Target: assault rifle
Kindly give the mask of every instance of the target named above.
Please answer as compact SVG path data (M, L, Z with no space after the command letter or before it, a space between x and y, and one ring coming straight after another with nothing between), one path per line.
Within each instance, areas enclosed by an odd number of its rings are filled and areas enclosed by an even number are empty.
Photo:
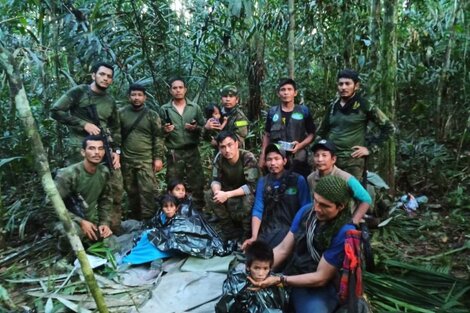
M85 218L85 210L88 209L88 205L81 194L77 193L68 197L64 200L65 205L69 212L70 212L82 218Z
M100 122L98 114L97 115L96 105L89 105L87 107L90 117L95 124L100 130L100 134L102 138L104 146L105 152L104 162L107 167L111 170L113 169L113 162L112 155L113 149L112 151L111 145L113 141L111 134L108 128L105 128L100 125Z

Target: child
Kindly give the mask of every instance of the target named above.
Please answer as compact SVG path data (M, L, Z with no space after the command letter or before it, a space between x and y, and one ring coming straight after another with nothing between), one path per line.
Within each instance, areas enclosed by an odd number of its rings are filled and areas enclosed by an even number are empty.
M220 126L220 130L222 130L225 126L227 122L227 118L224 116L223 118L222 116L220 107L216 104L211 104L207 106L204 108L205 118L214 123L218 123Z
M217 313L227 313L238 312L242 313L257 312L263 312L268 309L285 311L287 308L288 296L286 290L281 286L273 286L265 289L255 290L249 280L248 277L257 282L262 281L271 273L271 269L274 259L273 251L268 244L262 241L255 241L245 251L246 257L245 268L244 272L235 268L228 274L228 278L225 281L223 287L224 294L215 307Z
M162 209L159 216L161 224L164 225L168 224L175 216L178 209L177 199L172 195L168 194L168 195L163 196L161 203L162 203Z
M210 141L211 145L218 151L217 144L215 138L219 131L223 130L226 125L228 120L225 116L223 118L222 116L220 107L216 104L208 104L204 109L204 113L207 120L206 124L208 123L213 124L212 127L215 130L210 130L204 129L204 138Z
M185 216L192 216L195 212L192 201L191 197L186 195L186 188L184 182L178 179L174 179L169 182L167 188L168 193L176 198L178 209L178 214Z

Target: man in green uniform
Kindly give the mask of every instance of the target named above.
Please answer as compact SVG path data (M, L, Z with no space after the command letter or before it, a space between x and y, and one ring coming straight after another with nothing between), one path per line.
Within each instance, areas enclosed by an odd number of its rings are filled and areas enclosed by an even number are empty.
M69 145L71 149L71 155L66 159L70 163L74 163L80 161L77 157L80 151L80 145L86 135L98 135L107 136L110 147L113 150L111 159L112 163L110 182L112 187L113 199L113 207L111 219L111 229L115 232L119 232L121 219L121 200L123 191L122 178L120 167L120 145L121 141L120 132L120 127L117 109L114 99L105 92L113 81L113 75L114 71L112 65L101 62L94 65L92 69L92 83L88 85L84 84L72 88L63 95L51 108L51 117L68 127L70 132Z
M225 126L221 129L221 125L212 119L208 119L204 127L208 130L221 130L234 132L237 136L239 138L240 148L245 149L245 139L248 134L248 127L249 123L248 119L242 111L239 105L239 99L238 90L235 86L231 85L225 85L220 91L222 104L223 106L221 114L227 119Z
M176 179L183 180L192 194L194 205L201 210L204 206L204 196L203 191L204 181L204 177L198 145L200 141L201 131L204 125L204 118L201 110L199 106L185 98L187 90L185 82L182 78L177 77L170 80L169 83L172 100L161 107L161 114L165 116L164 133L165 145L167 149L166 159L167 163L167 169L166 176L167 182Z
M256 158L251 152L245 150L239 149L238 137L232 132L222 131L216 138L219 148L219 152L214 160L211 187L213 197L209 203L213 208L215 214L219 219L219 224L222 236L226 239L232 239L245 240L251 233L251 208L254 202L254 198L255 188L259 173Z
M157 192L157 184L155 173L161 170L163 166L162 158L163 160L164 149L160 118L158 114L154 111L145 106L146 96L146 91L144 86L137 84L132 84L129 88L128 94L131 105L124 107L119 110L119 116L121 127L122 151L122 169L124 181L124 186L128 196L130 218L139 220L144 219L149 219L153 217L157 209L156 205L155 196Z
M71 198L81 196L87 205L81 210L79 214L70 213L72 220L79 226L77 229L79 235L82 239L86 237L89 241L96 241L102 238L107 238L113 234L110 228L112 204L112 199L109 182L110 171L107 167L101 164L105 151L101 136L92 135L85 138L83 142L81 153L83 160L60 170L55 178L55 183L60 194L66 203L70 203Z
M365 158L372 152L376 152L380 144L391 137L394 132L394 126L381 110L374 105L369 103L357 93L360 86L359 75L356 71L346 69L339 72L337 79L337 87L339 95L339 99L332 103L330 107L327 111L320 128L318 134L321 138L330 140L335 144L337 158L336 165L343 170L355 176L358 180L362 180L365 166ZM366 137L367 127L369 122L373 122L379 129L380 133L378 137L372 139L366 143Z

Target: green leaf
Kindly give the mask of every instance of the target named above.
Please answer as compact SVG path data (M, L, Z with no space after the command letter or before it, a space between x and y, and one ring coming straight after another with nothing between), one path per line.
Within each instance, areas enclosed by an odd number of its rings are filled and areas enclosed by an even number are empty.
M24 157L16 156L18 157L12 157L4 159L0 159L0 168L5 165L11 162L12 161L20 159L24 159Z

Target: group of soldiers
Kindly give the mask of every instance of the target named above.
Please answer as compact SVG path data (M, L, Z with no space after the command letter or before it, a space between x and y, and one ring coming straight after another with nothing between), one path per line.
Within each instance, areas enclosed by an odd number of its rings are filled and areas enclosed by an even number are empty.
M119 109L107 90L113 81L113 65L101 62L93 66L92 83L77 86L66 92L51 108L51 117L69 128L68 146L72 152L66 159L71 165L59 171L55 182L63 199L80 195L87 204L83 214L71 213L83 235L91 241L121 233L120 224L123 218L142 220L151 219L158 211L156 173L166 168L166 182L174 180L183 181L192 197L195 208L212 213L223 238L240 240L243 248L261 238L272 247L276 246L286 234L297 211L312 200L313 189L319 177L332 174L344 178L353 192L359 205L353 218L355 222L361 219L370 202L359 181L364 173L365 157L393 133L394 127L382 112L357 94L360 82L358 72L343 69L338 75L337 85L339 97L328 110L318 132L308 106L294 103L298 92L296 82L291 79L281 79L277 88L280 104L272 107L268 112L259 160L252 152L244 150L249 122L240 107L238 89L231 84L220 89L222 107L220 120L205 116L199 105L186 98L187 86L183 78L174 77L168 83L171 100L160 107L159 113L146 106L146 87L133 83L128 90L129 104ZM205 179L199 151L200 139L209 134L218 151L214 159L209 191L204 195ZM381 130L377 140L366 143L367 124L371 121ZM128 198L127 216L123 216L121 205L124 189ZM313 151L316 170L312 173L308 157L309 149ZM320 138L310 149L317 134ZM261 178L262 170L267 174Z

